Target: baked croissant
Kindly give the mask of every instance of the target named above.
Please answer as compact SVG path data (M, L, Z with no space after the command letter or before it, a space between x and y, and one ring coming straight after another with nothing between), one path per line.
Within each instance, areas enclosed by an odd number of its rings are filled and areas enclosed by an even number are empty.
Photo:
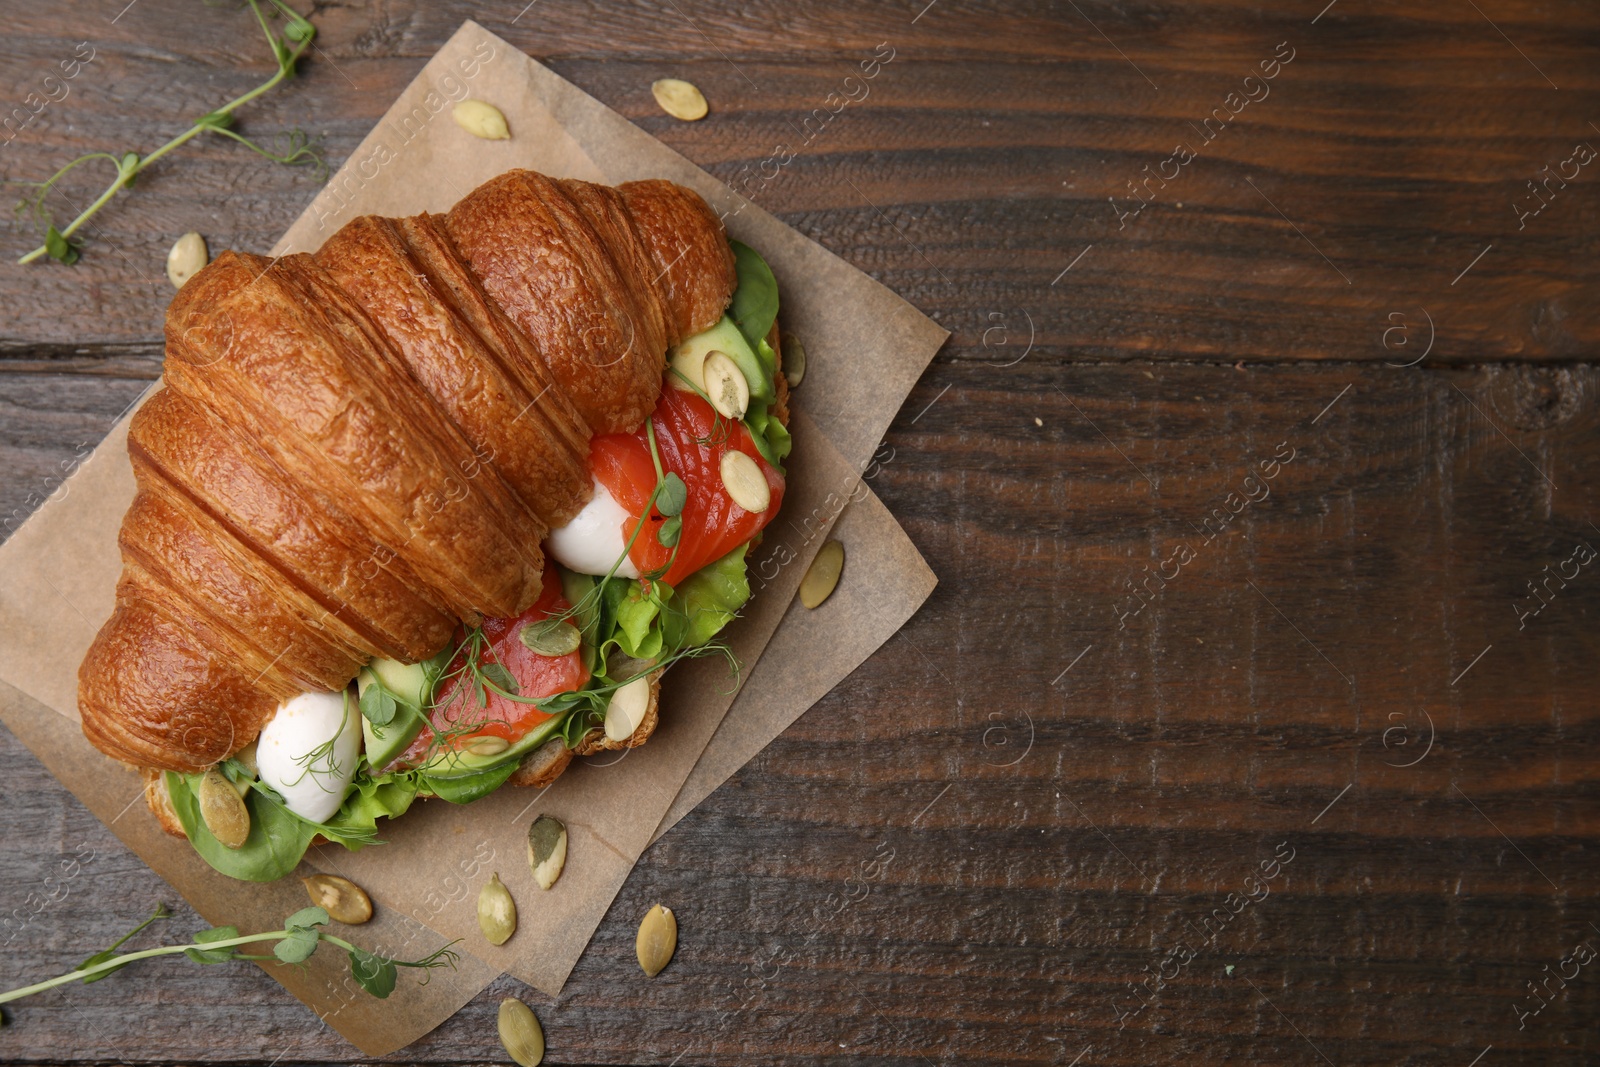
M544 534L575 516L593 492L585 461L590 435L631 430L657 405L667 348L719 321L736 285L735 263L720 221L697 194L667 181L640 181L613 188L521 170L479 186L445 215L354 219L316 252L275 259L225 252L181 288L167 314L165 385L132 419L128 445L139 490L119 532L123 566L114 610L79 668L79 703L84 734L105 753L134 765L194 773L253 741L280 703L306 690L341 691L373 656L415 663L447 644L458 622L517 615L540 594Z

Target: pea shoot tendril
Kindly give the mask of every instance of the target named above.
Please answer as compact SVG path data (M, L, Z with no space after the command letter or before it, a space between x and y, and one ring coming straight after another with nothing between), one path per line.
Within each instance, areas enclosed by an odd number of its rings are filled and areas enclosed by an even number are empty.
M247 0L270 46L277 63L277 72L263 84L194 120L191 126L148 154L96 152L74 159L42 182L15 182L37 193L16 203L17 215L30 215L45 226L44 243L18 258L18 264L29 264L47 255L67 265L79 259L80 251L72 236L121 191L132 186L139 174L159 159L203 133L215 134L238 142L270 160L285 165L312 165L319 182L326 176L327 166L319 150L302 130L278 135L272 151L232 130L235 110L268 92L295 73L296 64L313 44L316 26L278 0L267 0L274 15L281 14L286 21L281 35L272 28L259 0ZM116 175L101 195L64 227L57 229L43 201L62 178L80 165L104 160L116 168Z
M163 946L114 956L113 951L153 920L169 916L164 906L158 906L151 918L104 952L95 954L71 971L51 979L0 994L0 1003L12 1001L77 981L88 983L139 960L160 956L181 954L197 964L213 964L239 960L276 960L289 964L301 964L325 941L347 952L352 975L365 992L384 999L394 990L398 967L423 968L454 967L460 956L449 944L416 961L397 960L364 949L321 929L331 920L323 907L307 907L287 917L281 930L241 936L236 926L224 926L198 932L188 944ZM267 956L236 951L243 945L273 942L273 955Z

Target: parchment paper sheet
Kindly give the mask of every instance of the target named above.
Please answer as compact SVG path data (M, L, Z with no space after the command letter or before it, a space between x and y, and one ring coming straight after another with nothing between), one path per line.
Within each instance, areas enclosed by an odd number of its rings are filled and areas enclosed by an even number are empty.
M468 807L423 802L385 829L386 845L351 854L334 845L308 853L307 866L346 874L367 888L378 904L378 919L358 932L360 942L400 956L422 955L451 938L462 937L462 965L421 985L405 972L392 998L380 1002L350 989L342 959L319 953L308 970L269 966L269 972L368 1056L387 1054L434 1028L504 970L553 995L559 991L641 852L892 635L929 595L936 579L894 520L859 478L880 438L947 333L889 291L755 207L617 114L470 21L435 56L272 252L311 250L356 215L443 211L482 181L513 167L610 183L645 177L667 177L698 190L724 217L730 232L764 254L779 280L784 331L802 338L810 358L806 381L796 395L789 485L783 508L752 565L753 602L726 634L745 667L740 691L719 660L691 661L667 674L660 727L648 744L621 757L610 753L573 768L546 791L505 789ZM91 748L76 725L76 668L97 629L111 611L120 563L114 538L134 491L123 420L53 498L0 549L0 719L103 821L210 921L271 930L306 900L297 880L262 886L236 882L211 871L184 842L163 835L143 808L137 776ZM524 857L525 828L540 811L563 818L571 837L566 872L552 892L537 889ZM798 579L836 522L848 550L845 577L831 602L811 613L794 603ZM502 948L488 946L476 931L475 893L496 870L522 905L519 933ZM513 139L494 143L473 138L451 121L449 108L466 97L488 100L507 114Z

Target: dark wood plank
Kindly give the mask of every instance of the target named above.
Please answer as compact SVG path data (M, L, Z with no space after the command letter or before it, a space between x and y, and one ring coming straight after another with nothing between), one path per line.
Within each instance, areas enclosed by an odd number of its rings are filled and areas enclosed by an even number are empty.
M0 361L0 458L7 477L0 485L0 540L10 536L43 503L63 492L68 477L155 378L123 378L127 362L142 363L98 355L42 361Z
M1581 940L1597 946L1595 619L1600 583L1585 566L1534 616L1530 589L1584 542L1596 546L1596 200L1589 166L1519 231L1513 198L1593 131L1598 17L1590 5L1506 0L1436 9L1235 3L930 6L541 4L354 4L318 12L323 54L247 117L255 134L303 124L340 160L461 18L475 17L733 184L743 183L881 41L896 49L864 101L847 107L770 180L750 185L755 200L936 315L955 334L893 427L874 483L942 577L930 605L881 652L646 855L557 1003L503 980L396 1062L499 1060L492 1026L498 997L520 991L540 1010L554 1062L615 1063L1419 1063L1578 1064L1595 1060L1600 983L1589 966L1520 1030L1514 1008ZM215 247L266 249L315 192L311 178L214 144L188 150L106 214L80 266L0 269L0 511L26 510L158 371L165 249L177 233L199 227ZM238 11L143 0L113 24L37 6L12 18L7 85L16 100L87 35L99 51L70 94L0 151L0 175L34 175L85 149L150 144L268 70ZM348 1062L355 1053L257 971L163 965L13 1006L6 1062ZM72 964L134 923L164 887L0 730L0 905L10 976ZM1149 208L1122 228L1106 199L1158 161L1285 39L1297 56ZM632 961L632 918L658 899L674 904L684 935L673 968L646 984ZM648 82L668 74L693 78L713 100L711 120L679 125L653 109ZM1211 914L1285 841L1295 858L1225 925ZM16 925L64 859L93 856L32 924ZM1130 989L1151 971L1175 975L1157 992ZM172 932L200 925L181 908Z
M431 51L465 17L476 16L718 174L741 183L786 144L796 159L753 190L757 200L973 338L997 311L1026 309L1037 324L1041 353L1058 358L1393 359L1380 342L1391 312L1431 315L1439 330L1434 359L1579 360L1596 339L1597 200L1587 167L1520 231L1513 203L1528 202L1527 183L1595 134L1594 11L1575 1L1560 5L1496 4L1494 25L1470 8L1425 16L1335 7L1313 25L1309 14L1221 2L1176 9L1095 7L1089 16L1129 57L1125 62L1082 16L936 4L917 23L884 11L844 29L825 6L799 12L711 3L649 10L536 5L522 21L464 4L335 8L323 13L324 45L303 78L253 107L244 120L258 136L297 125L323 136L331 160L342 160ZM49 342L156 340L167 291L160 266L173 237L199 227L216 246L265 250L316 191L308 173L274 167L234 145L189 145L96 224L100 253L77 270L0 266L0 284L29 298L0 308L0 350ZM263 48L234 12L181 15L175 0L145 0L101 35L74 88L0 152L6 177L39 176L80 150L148 146L268 72ZM18 94L72 53L72 37L43 10L24 17L18 35ZM1285 41L1296 58L1209 144L1193 129ZM665 72L691 76L712 94L714 121L678 124L653 108L647 84ZM802 126L881 41L895 51L861 103L847 107L802 146ZM1135 205L1127 186L1156 172L1181 141L1198 153L1136 219L1118 220ZM86 173L68 192L80 204L98 188ZM1050 282L1090 244L1094 249L1057 285ZM1460 283L1450 283L1489 245L1495 246ZM181 19L181 40L161 35Z

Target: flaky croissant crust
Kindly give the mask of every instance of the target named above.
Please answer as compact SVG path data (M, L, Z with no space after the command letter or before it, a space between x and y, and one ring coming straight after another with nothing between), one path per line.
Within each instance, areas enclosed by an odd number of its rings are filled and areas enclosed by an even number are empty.
M115 608L79 668L79 704L85 735L107 755L141 766L193 773L252 741L283 700L305 690L339 690L374 655L416 662L446 645L457 622L520 614L539 594L544 534L581 510L592 490L585 462L590 435L634 429L656 406L667 348L717 322L736 285L734 261L720 221L696 193L666 181L642 181L611 187L546 177L524 169L493 178L443 215L354 219L317 252L275 259L226 252L184 285L167 312L165 385L132 419L128 444L139 490L118 535L124 565Z

